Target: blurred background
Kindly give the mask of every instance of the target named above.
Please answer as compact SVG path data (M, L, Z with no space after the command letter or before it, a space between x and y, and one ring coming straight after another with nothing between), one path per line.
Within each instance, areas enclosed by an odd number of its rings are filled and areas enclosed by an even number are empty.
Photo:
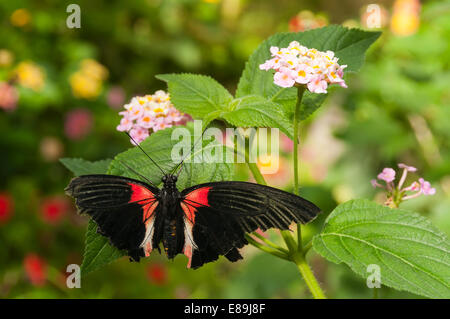
M68 29L66 7L74 1L46 0L0 1L0 150L0 298L310 298L309 293L294 265L248 247L244 249L245 260L234 264L221 260L194 271L186 269L186 258L180 255L172 262L155 254L140 263L130 263L124 258L82 278L81 289L67 289L65 283L67 264L81 264L87 219L77 215L72 202L62 191L72 176L57 160L62 157L80 157L92 161L112 157L130 147L128 138L115 130L120 120L118 113L133 96L151 94L166 87L164 83L155 79L154 74L176 72L191 72L211 75L233 92L248 57L261 41L274 33L284 31L302 31L334 23L354 27L382 29L383 35L368 52L365 65L358 74L349 76L347 89L337 90L313 116L303 123L301 131L301 195L316 203L325 213L305 230L306 238L320 229L326 216L338 204L353 198L370 198L382 203L385 197L369 184L383 167L395 167L401 162L418 167L417 174L430 181L437 191L436 195L418 198L401 204L430 218L437 227L450 234L450 2L409 0L376 1L379 19L373 20L371 1L355 0L175 0L77 1L81 9L81 29ZM311 251L311 265L331 298L371 298L372 292L365 286L365 280L356 276L345 265L333 265ZM280 171L265 177L270 185L290 190L292 143L285 137L281 137ZM382 288L381 298L409 298L415 295ZM250 179L247 169L241 166L236 179ZM275 242L279 236L276 232L268 232Z

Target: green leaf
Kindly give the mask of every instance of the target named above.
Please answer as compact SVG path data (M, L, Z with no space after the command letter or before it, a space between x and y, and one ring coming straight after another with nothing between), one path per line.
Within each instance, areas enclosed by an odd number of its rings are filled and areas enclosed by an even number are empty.
M203 143L199 141L203 130L200 126L194 131L194 124L189 122L187 126L178 126L156 132L144 141L140 145L166 173L171 172L179 163L172 160L172 151L175 146L181 143L180 138L177 138L176 134L181 129L185 129L185 132L190 132L190 140L185 141L191 144L187 147L183 169L178 178L177 185L180 190L197 184L214 181L231 180L234 174L234 168L233 163L218 162L218 163L212 162L212 156L215 150L219 151L219 148L224 155L227 149L217 141L210 141L203 137ZM161 184L163 174L147 156L138 148L134 147L116 156L109 167L108 174L124 176L140 180L147 181L126 167L123 163L127 165L144 176L153 183L157 185ZM191 149L195 142L197 145L191 153Z
M269 127L278 128L291 138L293 138L293 124L285 118L287 117L277 104L260 96L255 95L251 95L236 99L232 103L231 111L222 114L222 118L231 124L237 127Z
M258 66L270 58L270 46L287 47L291 41L297 40L301 45L323 51L330 50L335 52L341 65L347 64L346 71L357 71L362 65L364 61L364 55L369 46L380 36L381 32L369 32L356 29L349 29L341 26L333 25L304 32L292 33L278 33L263 42L259 46L251 56L245 67L237 88L236 97L242 97L248 95L259 95L271 100L282 105L287 113L292 113L297 99L296 88L283 88L278 86L273 83L273 72L260 70ZM327 94L317 94L305 92L302 102L305 112L301 114L301 118L305 119L321 105Z
M208 76L193 74L162 74L155 77L166 82L167 82L171 100L174 105L181 111L189 114L195 118L202 118L215 111L226 109L229 103L233 98L231 94L220 84L215 80Z
M203 146L198 140L202 132L201 127L196 130L196 136L191 122L187 127L174 127L154 133L144 141L140 145L165 172L169 173L178 163L172 161L171 153L174 146L180 142L176 139L172 140L172 133L177 129L185 128L192 135L189 140L193 143L198 141L199 149L190 153L191 146L188 151L183 169L180 174L177 184L180 190L197 184L213 181L232 180L234 172L234 166L229 163L211 163L214 152L210 151L220 148L225 152L224 146L215 141L203 141ZM163 174L149 158L138 148L134 147L116 156L109 166L108 174L123 176L140 180L144 182L150 181L156 185L160 185ZM96 232L96 224L91 221L86 236L86 243L84 260L81 268L84 274L91 272L125 255L127 252L120 251L111 245L108 239ZM193 159L199 159L203 156L203 163L194 163ZM140 174L134 173L129 167Z
M108 238L104 237L97 233L98 226L94 221L90 220L88 226L86 233L85 250L81 267L81 272L83 276L91 272L96 270L101 267L106 265L117 259L126 255L126 251L121 251L112 246L109 242Z
M316 251L329 260L335 263L344 262L355 272L365 278L371 274L367 272L368 265L374 264L380 266L381 278L381 284L400 290L404 290L431 298L450 298L450 243L447 237L433 226L427 219L413 212L400 209L392 209L367 200L353 200L338 206L327 218L323 231L314 237L313 246Z
M79 158L60 158L60 162L76 176L92 174L105 174L112 160L111 159L107 159L93 162L89 161Z

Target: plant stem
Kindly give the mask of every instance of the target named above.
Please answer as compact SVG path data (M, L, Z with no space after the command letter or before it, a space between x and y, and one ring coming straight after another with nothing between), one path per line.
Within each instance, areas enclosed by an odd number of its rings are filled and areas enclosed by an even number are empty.
M294 194L299 196L299 166L298 155L299 137L299 133L300 115L302 98L305 90L305 88L303 85L297 87L297 100L294 113L294 121L293 125L294 131L294 148L293 152L294 152L293 156L294 166ZM298 251L302 251L301 224L297 224L297 243L298 243L297 247Z
M294 132L293 137L294 135L294 155L293 153L294 159L294 194L299 195L299 187L298 156L299 133L300 115L301 104L304 91L305 91L304 85L297 87L297 100L294 113L294 121L293 126Z
M267 239L258 233L256 232L252 233L252 235L256 237L263 242L269 246L270 247L279 250L284 253L288 254L289 252L289 251L281 247L280 247L276 244Z
M292 257L305 281L315 299L324 299L326 298L318 282L306 261L306 253L310 248L309 244L302 248L302 239L301 224L297 224L297 252ZM294 113L294 120L293 124L294 132L294 148L293 152L294 170L294 194L299 196L299 161L298 156L299 136L300 116L302 99L305 91L305 85L301 85L297 87L297 100Z
M245 236L247 240L250 244L263 251L268 253L285 260L290 260L288 255L285 253L279 250L268 247L263 245L252 238L249 234L245 234Z
M308 287L312 294L315 299L327 299L321 288L318 282L311 269L307 263L305 258L303 254L298 253L291 258L297 266Z

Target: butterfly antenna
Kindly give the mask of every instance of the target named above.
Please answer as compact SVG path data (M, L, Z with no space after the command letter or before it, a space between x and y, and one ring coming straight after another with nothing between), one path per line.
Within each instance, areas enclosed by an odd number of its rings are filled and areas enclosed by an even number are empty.
M176 172L176 171L180 165L182 165L187 157L191 155L193 150L197 144L198 142L198 141L202 140L203 135L207 128L205 128L202 133L200 137L194 142L193 146L192 146L190 151L177 165L173 170L172 172ZM176 176L178 177L180 174L183 168L183 166L181 166L181 168L178 172Z
M158 167L163 174L163 175L167 175L166 174L162 168L147 154L144 150L133 138L128 132L125 132L125 133L134 143L152 162L156 166Z
M120 160L119 161L120 163L136 175L140 177L146 181L152 186L156 188L159 188L147 178L143 175L141 174L131 167L124 162Z

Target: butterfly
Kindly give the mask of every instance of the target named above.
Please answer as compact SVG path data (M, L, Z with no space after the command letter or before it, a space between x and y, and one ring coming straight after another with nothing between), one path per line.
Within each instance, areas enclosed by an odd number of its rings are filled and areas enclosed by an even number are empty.
M243 258L238 250L248 243L244 233L251 233L258 229L264 231L270 228L285 230L293 223L307 223L316 217L320 211L316 205L301 197L276 188L249 182L231 181L213 182L196 185L179 191L176 186L178 175L165 173L161 168L163 188L158 188L153 183L120 176L98 174L92 175L84 175L73 178L65 189L67 194L73 197L80 213L89 215L98 225L98 232L109 239L111 244L121 250L125 250L132 261L139 261L141 257L148 257L155 249L160 252L161 243L168 258L172 259L180 253L188 257L188 268L197 268L206 263L214 261L223 256L233 263Z

